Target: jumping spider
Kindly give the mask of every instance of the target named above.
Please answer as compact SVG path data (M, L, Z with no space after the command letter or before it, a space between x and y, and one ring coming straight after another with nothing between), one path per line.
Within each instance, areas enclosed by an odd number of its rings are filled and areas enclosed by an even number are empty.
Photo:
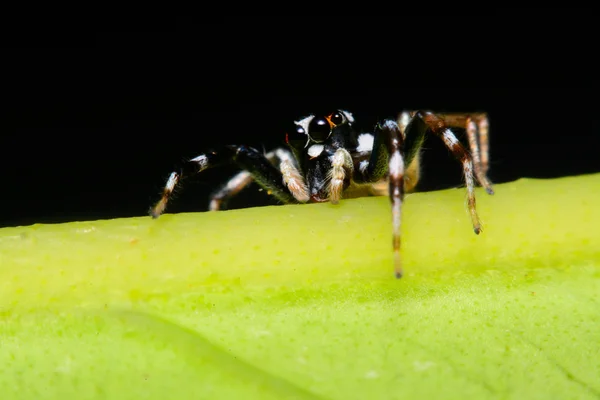
M492 186L486 175L488 168L488 121L485 113L467 113L437 114L427 111L401 112L397 120L388 119L377 125L373 133L360 133L355 130L353 114L342 109L321 115L311 115L296 121L292 129L285 133L286 148L278 148L265 154L251 147L243 145L227 145L215 151L208 152L191 159L185 165L182 173L172 172L163 190L161 198L150 211L151 216L156 218L163 213L170 197L182 177L230 162L236 163L242 170L211 195L210 210L220 210L225 202L254 180L282 203L307 203L329 201L335 204L341 199L373 195L389 195L392 207L393 245L395 276L401 278L400 239L401 207L404 193L413 191L419 179L419 153L426 131L438 136L462 165L468 198L467 202L475 234L480 234L481 226L477 213L474 189L476 179L489 194L493 194ZM458 127L466 129L470 151L466 150L449 127Z

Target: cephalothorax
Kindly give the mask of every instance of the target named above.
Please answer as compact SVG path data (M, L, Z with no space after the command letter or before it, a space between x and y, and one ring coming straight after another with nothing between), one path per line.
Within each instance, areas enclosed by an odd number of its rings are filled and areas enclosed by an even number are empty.
M220 210L225 202L253 180L283 203L304 203L329 201L335 204L342 198L348 198L372 195L389 195L392 208L392 231L395 276L401 278L400 239L401 209L404 193L414 190L419 178L419 153L426 131L439 137L457 160L461 162L467 191L468 207L475 233L480 234L481 224L477 214L474 190L476 179L489 194L493 194L492 186L486 175L488 167L488 121L485 113L469 113L437 114L427 111L401 112L397 120L388 119L377 125L373 133L361 133L355 130L353 114L342 109L321 115L311 115L294 122L294 127L285 133L286 148L278 148L265 154L251 147L243 145L227 145L217 150L202 154L188 161L181 172L172 172L163 190L162 197L149 213L155 218L164 212L168 201L174 190L183 177L226 163L235 162L242 170L212 194L209 209ZM460 127L466 130L470 151L466 150L453 133L450 127Z

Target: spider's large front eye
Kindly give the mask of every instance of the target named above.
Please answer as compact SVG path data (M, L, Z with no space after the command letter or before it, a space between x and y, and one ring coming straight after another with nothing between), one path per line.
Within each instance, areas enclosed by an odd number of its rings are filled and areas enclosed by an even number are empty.
M300 143L304 144L307 140L306 130L299 125L295 125L286 132L285 140L287 144L294 145Z
M324 118L314 118L309 125L309 135L313 141L317 142L321 142L327 139L331 133L331 127L329 122Z

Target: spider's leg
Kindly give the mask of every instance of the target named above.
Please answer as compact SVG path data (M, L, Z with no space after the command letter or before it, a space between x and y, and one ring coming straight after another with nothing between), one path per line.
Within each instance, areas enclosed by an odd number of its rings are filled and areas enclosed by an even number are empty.
M304 177L295 159L290 151L281 148L275 150L275 155L279 162L279 169L283 178L283 182L296 201L302 203L308 202L310 198L309 190Z
M405 141L404 144L404 153L406 165L405 178L405 190L408 192L413 192L416 188L417 183L419 182L421 165L420 158L420 153L425 134L422 131L415 135L413 131L407 138L407 133L406 131L412 117L408 111L402 111L398 117L398 123Z
M345 148L338 148L335 152L332 158L332 168L329 172L329 199L332 204L338 204L342 194L344 181L346 177L347 172L352 175L354 167L352 156L350 154Z
M279 168L283 176L283 180L294 197L300 202L305 202L309 200L308 190L300 172L298 170L290 152L283 148L277 148L265 154L265 157L274 165ZM231 178L210 196L209 210L216 211L223 209L229 200L252 182L255 180L249 171L241 171Z
M402 153L404 138L400 127L394 120L385 120L376 130L369 160L361 161L354 173L354 180L359 183L376 182L388 176L389 196L392 207L392 224L393 234L392 241L394 256L395 277L400 278L403 273L400 256L401 231L401 210L404 192L405 159Z
M388 171L388 155L385 143L381 138L370 134L362 134L358 136L359 142L366 143L370 142L369 146L361 145L352 153L357 161L357 166L354 178L355 182L377 182L382 179L386 178ZM398 116L397 123L401 138L403 139L403 147L402 152L405 164L404 173L404 188L405 192L412 192L419 180L420 174L420 150L424 137L424 132L416 135L412 132L410 136L406 137L406 129L412 118L410 112L404 111ZM365 150L371 152L369 159L364 159Z
M482 114L481 116L475 116L473 117L477 126L478 139L480 151L481 153L480 162L482 173L486 177L489 167L489 122L486 114Z
M155 219L164 212L168 201L181 179L192 174L201 172L207 169L227 163L233 162L249 173L258 184L281 201L285 203L293 203L297 202L284 183L282 174L262 153L255 149L244 145L231 145L222 147L219 151L213 151L202 154L192 159L185 163L180 173L176 172L172 172L163 190L161 198L150 211L150 215Z
M224 184L210 195L209 210L212 211L217 211L223 209L229 200L252 182L253 182L253 176L247 171L240 171L232 177Z
M283 170L284 160L286 152L282 150L276 150L276 154L281 160L279 169L270 162L264 154L248 146L227 146L234 151L233 161L241 168L249 172L258 184L269 193L285 204L297 203L301 201L296 198L296 194L290 187L288 172Z
M481 186L485 188L488 194L494 194L492 185L487 176L487 172L489 168L489 123L486 113L443 113L437 115L443 119L448 127L460 127L466 130L469 147L473 162L475 175Z
M442 139L446 147L451 151L455 158L461 162L466 183L467 190L468 208L471 216L474 232L478 235L481 231L481 225L479 217L476 210L476 202L474 189L475 185L475 178L473 172L473 161L471 156L461 144L442 118L430 112L423 111L419 111L414 114L413 118L406 129L407 143L410 136L422 137L426 131L430 131L434 134ZM411 151L408 148L406 152Z
M180 172L172 172L169 177L162 191L161 199L148 211L153 218L158 218L165 210L169 200L182 179L189 175L201 172L213 166L222 164L224 161L223 157L220 153L214 152L210 152L205 154L202 154L185 162L180 169Z

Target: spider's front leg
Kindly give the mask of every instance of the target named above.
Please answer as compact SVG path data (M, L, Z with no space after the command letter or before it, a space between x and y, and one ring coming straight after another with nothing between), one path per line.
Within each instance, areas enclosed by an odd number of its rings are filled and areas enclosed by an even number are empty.
M377 127L374 137L373 147L369 160L360 164L359 168L355 170L354 181L358 183L372 183L377 182L388 176L389 193L392 209L392 242L394 257L394 268L396 278L402 278L403 272L400 255L401 235L401 211L404 194L405 165L410 164L410 160L406 161L402 151L404 144L404 137L398 124L392 120L387 120Z
M283 148L278 148L264 154L268 161L279 169L283 177L283 181L297 201L303 203L309 201L308 189L302 175L298 169L291 152ZM229 200L252 182L254 181L253 175L248 171L245 170L238 173L231 178L210 196L209 210L216 211L223 209Z
M201 172L207 169L232 162L236 163L239 167L248 172L257 183L271 194L284 203L295 203L300 202L304 199L293 184L297 184L294 174L295 168L289 166L290 160L281 160L279 169L272 164L263 154L254 148L242 145L227 145L218 150L205 153L191 159L183 165L181 172L172 172L163 190L161 198L150 210L150 214L154 219L164 213L168 202L174 191L184 178Z

